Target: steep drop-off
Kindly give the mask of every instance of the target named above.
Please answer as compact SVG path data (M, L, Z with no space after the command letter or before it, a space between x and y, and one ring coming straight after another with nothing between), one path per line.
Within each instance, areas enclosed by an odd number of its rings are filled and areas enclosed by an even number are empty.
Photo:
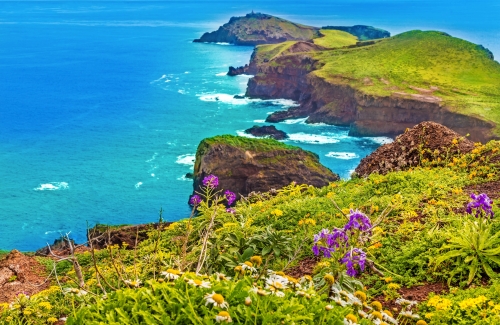
M219 188L232 191L240 195L246 195L253 191L264 192L286 186L293 182L321 187L340 179L337 175L319 163L318 156L313 153L293 146L289 146L272 139L250 139L236 136L224 135L202 140L197 149L194 171L194 191L200 191L200 185L204 177L211 174L218 176L219 180Z
M351 126L350 134L356 136L395 136L423 121L435 121L453 129L463 135L469 133L473 141L485 141L499 137L497 123L500 119L500 64L494 61L479 46L439 32L412 31L379 41L360 42L355 45L337 49L315 49L310 46L308 51L276 51L277 45L267 45L256 47L248 69L256 76L249 80L246 96L264 98L285 98L299 101L300 107L274 113L267 118L267 122L278 122L289 118L308 117L307 122Z

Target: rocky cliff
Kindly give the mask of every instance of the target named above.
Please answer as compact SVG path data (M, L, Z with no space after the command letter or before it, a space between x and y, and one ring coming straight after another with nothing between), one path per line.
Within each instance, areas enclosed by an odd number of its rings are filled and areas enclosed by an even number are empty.
M272 139L254 139L225 135L202 140L198 147L194 169L194 190L199 191L201 182L205 176L212 174L219 177L219 188L232 191L240 195L246 195L253 191L264 192L286 186L293 182L321 187L340 179L337 175L319 163L318 155L293 146L289 146Z
M284 19L265 14L253 12L242 17L232 17L229 22L223 25L216 31L204 33L199 39L194 40L194 42L222 42L240 45L274 44L290 40L311 40L319 36L319 28L294 23Z
M301 105L285 111L276 112L268 116L267 122L277 122L291 118L308 117L307 123L325 123L333 125L351 126L350 135L357 136L395 136L423 121L435 121L453 129L463 135L470 133L472 140L484 142L498 137L495 115L485 116L499 105L497 101L500 88L486 82L481 87L489 87L491 91L481 93L479 87L473 93L461 87L475 86L471 81L468 85L466 80L453 79L454 85L439 84L423 86L418 87L394 74L398 57L394 60L392 74L387 74L381 69L380 73L374 68L386 64L391 69L391 52L384 56L380 56L380 48L388 42L394 52L405 51L404 46L412 48L412 36L418 40L427 34L421 32L409 35L401 44L392 44L390 40L366 44L362 43L337 50L316 50L275 54L271 59L261 59L266 55L265 47L256 47L249 66L255 77L249 80L246 95L250 97L267 98L284 98L298 101ZM487 77L500 81L500 65L486 56L487 54L475 45L467 42L473 58L480 64L488 65L489 71L495 71ZM418 65L419 74L436 73L437 68L431 65L427 68L422 62L409 63ZM370 60L370 51L388 61L388 64L380 60L364 62L354 56L360 53L366 60ZM437 38L442 43L446 43L448 36L438 33L430 33L430 42ZM459 67L450 67L443 63L442 74L448 73L444 69L459 69ZM363 76L367 71L367 66L375 71L371 74ZM331 73L335 69L348 73ZM482 70L478 78L486 78ZM460 41L458 45L464 47L465 41ZM349 60L339 60L353 57L351 65ZM447 48L441 48L442 53L446 54ZM421 60L425 62L426 57L421 54ZM362 65L358 72L356 64ZM484 110L480 110L478 105L483 105ZM411 76L405 75L409 81ZM430 52L429 57L435 54Z

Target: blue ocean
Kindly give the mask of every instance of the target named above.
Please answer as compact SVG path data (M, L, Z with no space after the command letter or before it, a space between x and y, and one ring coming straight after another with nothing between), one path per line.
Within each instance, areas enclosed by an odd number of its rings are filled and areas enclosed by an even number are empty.
M252 125L263 125L267 114L296 104L288 100L235 99L234 95L244 94L249 76L229 77L225 75L230 65L239 66L248 63L253 48L219 44L191 43L204 32L215 30L232 16L240 16L252 11L268 13L313 26L366 24L386 29L395 34L411 29L440 30L485 46L500 58L500 7L497 1L348 1L267 1L179 1L151 2L64 1L0 2L0 249L35 250L68 232L78 242L85 242L86 227L97 223L116 224L136 224L156 221L162 208L164 220L174 221L189 216L187 200L192 190L192 182L184 176L192 170L197 145L203 138L221 134L241 134ZM286 142L317 153L322 163L346 179L362 158L389 140L385 138L353 138L347 136L348 129L325 125L307 125L300 118L275 125L291 136Z

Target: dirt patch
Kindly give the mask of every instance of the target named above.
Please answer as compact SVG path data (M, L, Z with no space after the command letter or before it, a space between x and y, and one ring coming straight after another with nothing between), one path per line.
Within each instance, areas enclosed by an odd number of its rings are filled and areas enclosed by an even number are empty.
M366 177L372 173L376 172L381 174L385 174L392 171L396 171L408 169L419 164L421 159L425 159L432 160L444 155L453 156L472 151L474 148L474 143L448 128L440 124L433 122L423 122L410 129L400 135L392 143L381 146L374 152L362 160L355 171L359 176Z
M297 265L286 270L285 271L286 274L293 277L298 278L299 278L305 275L312 275L315 265L320 261L320 257L307 257L299 262L298 265Z
M440 294L447 293L449 290L445 283L434 283L430 284L426 284L421 286L417 286L409 288L403 288L397 291L403 299L412 300L420 302L424 301L428 299L430 293ZM396 313L395 316L397 315L401 308L401 306L395 303L395 300L384 301L386 300L383 296L379 296L374 299L381 302L384 308Z
M12 301L18 294L23 293L30 296L47 288L50 286L50 282L46 280L47 274L44 266L39 263L34 257L30 257L23 254L16 250L13 250L0 261L0 303L7 303Z
M471 185L467 186L463 189L465 193L476 193L474 194L486 193L490 199L496 199L500 197L500 181L490 181L492 182L488 182L480 184Z
M105 248L109 245L117 245L121 246L125 243L127 249L133 249L135 245L147 239L149 232L159 227L164 228L169 226L172 222L165 222L160 224L156 223L152 224L145 224L130 226L126 226L115 228L109 228L105 226L97 226L89 230L88 235L88 240L92 242L95 249L101 249Z

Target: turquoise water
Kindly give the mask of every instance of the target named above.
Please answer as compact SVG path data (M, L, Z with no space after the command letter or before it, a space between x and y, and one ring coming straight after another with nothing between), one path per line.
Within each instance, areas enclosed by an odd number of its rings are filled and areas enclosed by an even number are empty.
M202 138L219 134L238 134L253 125L262 125L268 113L289 107L295 103L285 100L265 101L232 98L245 92L248 76L226 77L228 65L242 65L248 62L253 48L190 42L204 32L215 29L234 15L242 15L253 10L274 14L303 23L315 25L372 24L395 33L414 28L439 29L484 45L500 57L500 49L495 40L500 34L497 18L500 7L491 2L474 11L465 4L422 6L425 1L383 1L339 2L331 4L292 2L284 6L278 1L252 2L248 5L228 1L213 2L0 2L0 162L0 249L34 250L68 232L79 242L84 241L86 224L104 223L115 224L151 222L157 220L159 210L163 207L165 220L179 220L190 212L186 203L193 184L182 176L191 171L196 147ZM291 135L290 143L318 153L322 162L345 179L363 158L387 139L381 138L352 138L347 136L347 129L324 125L305 125L301 119L275 125Z

